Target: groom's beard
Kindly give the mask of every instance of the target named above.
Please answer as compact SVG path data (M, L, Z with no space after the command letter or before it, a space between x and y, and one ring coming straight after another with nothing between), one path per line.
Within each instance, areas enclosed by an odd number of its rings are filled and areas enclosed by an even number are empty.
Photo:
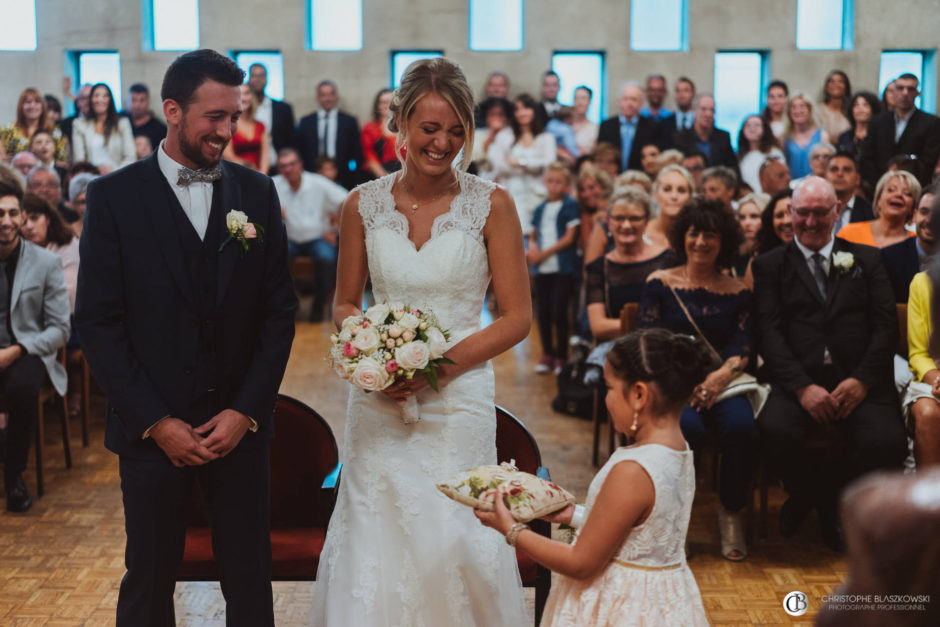
M213 167L219 164L222 158L222 153L229 142L220 140L223 149L219 151L219 157L214 160L205 157L201 149L201 142L207 137L200 137L196 143L190 143L187 138L187 127L184 121L179 125L177 138L180 151L185 157L196 164L200 169Z

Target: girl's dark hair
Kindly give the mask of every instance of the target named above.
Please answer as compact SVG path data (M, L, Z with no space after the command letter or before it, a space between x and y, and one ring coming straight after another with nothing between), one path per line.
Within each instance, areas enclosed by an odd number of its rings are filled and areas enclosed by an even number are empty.
M840 76L843 80L845 84L845 96L843 97L842 108L842 114L846 116L850 107L849 103L853 101L849 97L852 93L850 81L847 74L843 71L838 69L832 69L827 75L824 81L823 90L823 102L828 103L830 99L827 90L827 86L829 79L833 76Z
M775 87L781 88L784 92L786 96L789 96L789 89L787 85L784 81L777 79L770 81L764 93L768 95L770 90ZM771 120L771 115L767 106L766 105L760 115L762 119L766 120L769 124Z
M778 237L773 227L773 216L776 205L783 199L792 197L793 190L788 187L773 195L762 212L761 217L761 225L757 237L757 253L762 254L783 244L782 240Z
M640 381L653 384L657 388L659 402L653 405L654 412L680 407L686 404L694 389L715 368L715 358L703 341L693 336L677 334L663 328L649 328L635 331L616 340L606 358L616 377L632 384Z
M210 80L235 88L243 83L245 74L233 60L211 49L202 49L186 53L176 58L165 73L160 94L162 100L173 100L185 111L193 100L194 93L205 81Z
M23 198L22 205L22 212L27 215L32 214L38 214L45 215L48 221L47 234L47 241L55 244L59 246L64 246L71 242L74 236L73 230L65 221L59 212L37 195L30 193L26 193Z
M388 93L394 93L394 90L388 88L384 88L379 90L374 98L373 102L372 111L372 120L377 123L384 121L381 118L379 111L379 106L380 100L382 96Z
M742 123L738 136L737 142L739 159L743 158L750 150L749 141L745 138L744 131L745 124L752 117L756 117L762 121L762 134L758 146L758 150L765 155L769 153L772 148L780 146L773 132L768 119L761 115L753 114L745 117Z
M93 86L89 95L89 103L94 95L95 91L101 88L105 89L109 98L109 102L105 117L103 132L105 143L109 141L111 133L118 127L118 116L112 91L108 85L104 83L98 83ZM84 119L94 122L97 117L90 103L88 110Z
M523 93L517 96L513 101L513 107L517 103L521 103L524 107L533 111L533 119L530 125L530 130L533 136L537 136L544 131L546 122L542 117L540 110L540 106L531 95ZM515 110L509 117L510 124L517 141L523 131L522 130L515 116Z
M853 130L857 124L853 114L854 103L859 98L865 99L872 111L872 118L883 110L882 103L875 94L869 91L862 90L854 93L848 101L848 108L845 114L849 121Z
M678 265L686 264L685 236L690 229L702 232L709 232L718 234L720 241L720 249L715 263L718 268L723 269L732 268L737 259L740 245L743 240L743 236L739 222L731 210L719 201L699 197L693 199L681 210L668 234L670 246L676 254Z
M479 106L482 118L485 119L490 110L496 108L501 110L507 121L507 123L511 121L513 117L513 104L508 99L499 97L491 97L484 100Z

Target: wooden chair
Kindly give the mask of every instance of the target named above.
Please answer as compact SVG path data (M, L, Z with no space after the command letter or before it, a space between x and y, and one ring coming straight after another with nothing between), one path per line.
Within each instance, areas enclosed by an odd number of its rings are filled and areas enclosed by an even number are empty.
M272 579L278 581L315 581L320 554L324 544L327 526L335 503L333 491L339 471L337 444L329 426L315 410L288 396L279 395L274 411L275 433L270 452ZM183 560L177 573L177 581L217 581L220 577L212 555L210 528L204 512L198 482L194 482ZM323 486L321 490L312 490L311 486Z
M90 370L87 362L81 349L76 349L68 357L68 362L66 366L67 372L70 368L79 372L81 391L80 389L81 401L81 413L80 417L81 423L82 446L87 448L89 445L89 428L88 428L90 413Z
M521 470L550 481L548 469L542 466L539 448L533 436L521 421L504 408L497 404L496 409L497 424L496 435L497 458L500 463L515 460L515 466ZM537 563L522 551L517 550L517 561L523 585L535 588L535 625L540 624L542 615L551 585L551 571ZM532 530L551 539L551 524L545 521L535 520L529 523Z
M607 415L606 405L604 400L605 392L603 386L596 386L594 391L593 414L594 429L593 442L592 463L596 468L599 464L599 454L601 423L606 420L608 424L608 457L614 449L617 435L612 423ZM620 313L620 321L621 335L625 335L636 329L638 310L638 303L626 303Z

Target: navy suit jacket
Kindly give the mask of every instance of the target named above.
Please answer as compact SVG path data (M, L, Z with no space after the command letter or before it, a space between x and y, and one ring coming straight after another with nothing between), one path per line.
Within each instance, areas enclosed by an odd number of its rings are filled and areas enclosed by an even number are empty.
M151 439L142 439L142 433L165 416L184 417L189 408L207 392L194 384L193 374L202 324L214 326L215 360L207 366L213 374L219 406L245 413L259 424L258 433L247 433L238 446L259 445L273 436L272 413L293 340L296 300L287 268L285 230L275 186L269 177L223 160L222 178L213 185L223 213L239 209L264 229L263 240L252 240L249 251L243 255L237 242L229 242L218 254L217 296L212 320L200 320L193 283L186 274L180 238L172 218L169 195L173 193L159 169L156 153L89 184L80 253L83 257L79 272L75 321L90 368L109 399L105 446L118 454L140 458L165 455Z
M884 112L874 117L870 122L868 134L862 145L860 164L861 176L874 187L880 177L887 169L887 163L892 156L905 154L914 155L923 162L927 181L931 177L940 156L940 118L915 108L899 140L895 142L896 123L892 112Z
M360 182L358 170L364 162L361 135L359 125L355 117L340 111L337 117L337 126L335 156L338 173L338 182L346 188L351 189ZM316 111L300 119L297 131L297 144L306 170L313 171L314 163L319 155L319 126Z
M293 147L295 144L295 124L293 110L290 104L277 100L271 99L272 109L272 129L270 129L271 140L273 144L275 151L279 151L283 148L288 147ZM277 155L271 155L272 164L276 164Z
M849 221L851 223L867 221L873 221L874 217L872 205L869 201L860 196L856 195Z
M916 237L909 237L903 241L886 247L881 250L883 258L892 286L897 303L907 303L909 299L909 288L914 276L920 271L920 261L917 249Z
M658 123L650 117L638 116L638 120L627 167L633 170L642 170L642 147L649 144L659 144L658 137ZM602 121L599 129L598 142L605 142L610 144L622 151L619 115Z

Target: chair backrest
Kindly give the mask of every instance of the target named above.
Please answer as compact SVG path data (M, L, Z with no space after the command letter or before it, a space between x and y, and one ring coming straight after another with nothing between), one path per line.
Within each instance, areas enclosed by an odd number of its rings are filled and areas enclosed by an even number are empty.
M328 501L329 495L320 487L324 479L336 466L338 459L338 450L335 438L327 422L314 410L300 401L284 395L279 395L273 413L275 433L270 450L270 499L272 528L317 526L325 527L328 522L331 505ZM197 481L195 481L190 505L189 526L208 526Z
M620 313L620 319L621 335L625 335L635 330L637 325L638 309L638 304L630 302L624 305Z
M495 408L497 419L496 438L497 458L500 463L514 459L516 467L525 472L536 474L541 467L541 458L538 446L533 436L521 421L498 404Z
M899 342L897 351L900 356L908 357L909 352L907 321L907 303L896 303L897 318L899 331Z

